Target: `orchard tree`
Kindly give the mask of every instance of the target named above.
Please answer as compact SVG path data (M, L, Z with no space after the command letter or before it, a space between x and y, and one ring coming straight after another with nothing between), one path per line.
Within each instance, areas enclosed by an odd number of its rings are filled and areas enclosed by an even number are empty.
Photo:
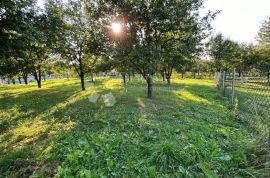
M269 59L270 53L270 17L268 17L264 22L261 27L258 34L259 38L259 44L257 48L257 50L261 55L260 61L258 63L258 68L265 73L267 73L267 77L269 81L270 77L270 57Z
M221 72L223 70L227 70L232 67L232 61L237 55L237 50L238 44L235 42L225 38L222 34L218 34L210 39L209 46L209 53L214 64L214 67L217 72Z
M248 71L250 67L249 60L250 54L249 56L252 47L251 45L243 44L238 44L234 45L234 51L233 51L235 55L231 62L231 65L236 68L236 69L238 73L239 77L241 77L242 82L243 80L243 78L244 72Z
M254 46L252 54L251 53L250 58L252 65L252 67L259 70L264 76L267 75L267 78L270 79L270 50L269 45L260 44L256 46Z
M176 54L175 60L180 56L181 51L178 51L174 48L181 49L184 45L186 50L187 50L186 46L189 46L185 40L189 37L195 37L198 28L199 29L198 24L194 25L190 22L197 22L198 12L204 1L192 1L186 0L180 1L176 0L166 1L160 0L156 1L152 0L148 1L121 1L107 0L111 3L110 5L116 9L116 14L123 19L123 27L126 34L124 49L128 51L128 62L137 73L141 74L147 83L148 93L148 98L152 98L152 88L153 84L152 77L157 72L162 60L162 50L166 51L164 48L170 45L171 49L171 55ZM166 76L170 79L172 69L175 65L174 61L172 61ZM193 31L189 28L197 28ZM166 56L168 60L170 58Z
M85 68L85 72L89 74L90 76L91 83L92 82L94 82L94 74L102 70L101 67L102 65L105 61L106 56L104 55L99 55L95 54L97 55L85 55L85 61L84 59Z
M35 1L16 1L13 0L9 1L4 1L1 5L1 18L0 39L3 46L0 50L0 56L2 61L0 66L2 72L6 72L4 74L13 79L15 76L21 78L22 74L26 84L27 84L27 78L30 73L34 74L37 81L39 87L41 87L41 83L39 81L39 71L41 67L40 62L44 56L47 36L49 35L52 30L46 23L47 19L45 14L38 9Z
M192 60L188 59L190 58L185 57L181 62L182 63L177 64L175 68L176 71L180 73L181 73L181 78L183 79L185 77L185 73L190 70L190 66L192 65Z
M162 33L161 44L161 56L162 62L161 64L168 84L170 84L171 77L173 69L178 65L185 64L185 60L194 58L196 56L201 52L202 52L203 46L202 40L207 37L209 32L211 28L210 23L211 20L214 19L217 13L209 13L204 17L200 19L199 14L195 13L201 6L201 4L197 4L185 9L184 10L180 8L176 8L176 14L172 9L168 9L168 14L171 13L172 20L175 23L168 23L167 26L172 30L163 34ZM180 5L179 2L176 4Z
M60 52L63 58L65 58L69 63L73 65L80 78L81 82L81 86L82 90L85 90L85 75L88 70L86 63L89 63L88 59L94 59L90 56L97 55L101 51L102 45L101 41L103 34L102 35L101 25L102 23L100 18L97 14L97 5L95 2L77 1L69 1L65 5L64 11L65 29L65 35L64 33L65 38L61 47Z
M30 70L34 77L37 82L38 88L42 88L41 87L42 76L44 72L45 66L48 62L48 60L53 52L53 48L55 43L56 43L59 31L55 28L57 28L57 24L56 23L51 21L51 16L48 15L48 10L47 8L45 12L42 12L39 8L35 7L32 8L34 8L32 17L28 21L28 27L25 34L26 44L26 54L23 59L29 60L28 65L29 63L28 70L30 67Z
M259 40L259 41L261 44L265 44L270 45L270 17L268 17L263 23L260 29L258 34Z
M28 19L32 18L33 11L32 8L34 5L34 1L31 0L27 1L21 1L12 0L8 1L2 1L0 5L0 11L1 9L0 18L0 44L1 42L0 55L1 60L0 63L0 76L5 77L12 79L19 75L22 67L21 65L22 63L17 59L21 60L26 50L26 43L25 32L28 27Z

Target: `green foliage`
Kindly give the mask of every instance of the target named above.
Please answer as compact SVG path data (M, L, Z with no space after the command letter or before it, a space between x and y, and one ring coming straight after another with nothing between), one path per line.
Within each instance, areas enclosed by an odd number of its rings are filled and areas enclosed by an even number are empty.
M237 55L238 44L235 42L225 38L222 34L218 34L210 39L209 46L209 52L214 62L214 68L218 71L226 70L232 66L232 62L231 62Z
M268 17L263 23L260 28L260 30L258 34L259 40L259 42L263 44L268 44L269 46L270 42L270 17Z

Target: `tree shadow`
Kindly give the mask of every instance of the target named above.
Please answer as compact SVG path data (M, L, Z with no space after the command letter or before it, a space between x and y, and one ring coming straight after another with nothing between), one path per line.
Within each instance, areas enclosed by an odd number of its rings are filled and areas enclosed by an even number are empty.
M4 133L6 131L10 129L10 127L15 127L28 121L32 120L36 117L40 115L41 113L45 112L54 106L65 101L69 97L79 91L78 86L69 86L68 88L60 86L52 88L49 88L45 90L39 90L26 92L17 96L7 96L1 99L0 104L0 110L8 114L3 114L1 119L0 126L0 133Z
M55 175L57 166L68 167L71 158L78 153L84 154L77 159L82 160L89 158L86 162L80 161L72 163L74 167L83 169L89 167L99 171L98 166L108 167L112 165L107 162L109 158L122 165L118 167L113 167L112 170L131 177L140 175L142 170L142 164L156 169L162 173L162 169L159 158L154 157L155 150L163 151L164 147L159 147L166 142L173 142L177 143L176 149L172 151L170 149L164 154L170 158L178 165L183 164L187 166L196 165L199 158L203 161L212 161L211 155L215 146L211 148L214 139L221 143L220 149L225 152L227 146L230 142L223 143L230 132L238 132L233 130L239 126L232 123L233 115L227 111L225 99L217 91L215 87L197 84L173 84L173 86L163 87L154 91L154 98L150 100L146 98L146 88L142 87L125 86L118 83L108 86L108 80L97 82L94 91L103 94L112 93L117 102L113 107L106 107L101 98L95 103L90 102L88 97L93 91L78 92L78 86L71 89L65 88L66 92L64 90L57 93L45 95L48 101L53 103L45 107L47 112L40 113L39 119L40 125L33 123L33 127L42 127L32 140L23 137L19 138L13 143L1 154L0 171L4 176L27 177L33 174L51 177ZM181 156L171 158L169 155L180 152ZM60 99L54 100L55 95L63 95ZM173 170L163 172L172 176ZM12 146L24 141L25 143L17 147ZM88 155L96 155L96 161ZM193 144L195 148L184 149ZM12 136L6 135L6 141ZM110 171L105 174L111 175Z

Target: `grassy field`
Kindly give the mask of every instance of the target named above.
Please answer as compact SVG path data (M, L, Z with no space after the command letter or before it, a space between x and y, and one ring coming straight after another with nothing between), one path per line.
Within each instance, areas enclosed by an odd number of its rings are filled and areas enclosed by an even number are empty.
M211 80L174 80L170 87L158 80L154 84L154 98L150 100L146 98L146 87L140 79L134 79L125 86L121 84L121 79L99 78L92 87L89 82L87 91L80 91L79 79L65 80L51 80L43 83L43 89L37 89L34 82L28 86L20 85L0 85L0 177L136 177L208 177L212 178L221 177L268 177L270 173L264 164L266 158L267 150L262 147L254 135L243 125L236 118L228 109L227 99L220 94ZM89 96L107 94L112 93L116 100L115 105L107 108L101 98L94 103L89 101Z

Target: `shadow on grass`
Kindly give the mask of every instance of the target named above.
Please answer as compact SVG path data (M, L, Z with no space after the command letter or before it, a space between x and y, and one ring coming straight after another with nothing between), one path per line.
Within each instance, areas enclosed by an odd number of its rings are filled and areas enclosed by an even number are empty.
M63 102L70 96L75 93L79 91L78 86L69 86L68 88L60 86L44 90L36 91L32 91L26 92L15 97L13 96L7 96L1 99L0 104L0 111L7 114L2 114L0 124L0 134L10 129L10 127L15 127L19 124L22 124L36 117L47 110L56 105Z
M216 170L221 175L229 175L233 176L237 166L241 164L244 158L238 158L236 151L243 149L237 142L238 137L231 135L241 135L239 130L241 126L233 122L233 115L227 112L225 100L216 90L215 86L210 86L195 84L174 84L173 90L156 84L164 89L154 91L154 99L150 100L146 98L146 90L143 86L138 88L128 85L124 86L116 82L111 89L108 85L109 80L96 82L95 91L104 94L110 92L116 97L117 103L111 107L106 107L100 99L95 103L90 103L88 97L91 92L77 92L77 87L70 86L53 94L43 94L48 99L41 102L45 107L36 109L34 104L30 106L35 110L41 124L36 126L42 128L36 136L25 144L17 147L11 146L1 154L0 173L5 176L27 177L33 174L40 176L49 177L59 173L58 177L86 175L85 170L91 170L97 176L103 175L110 177L133 177L137 176L148 177L167 176L171 177L184 176L179 170L179 165L186 168L194 175L202 175L202 171L197 167L198 161L209 163L212 169ZM227 152L239 159L231 163L219 161L217 157L221 156ZM20 143L27 138L21 137L16 141ZM38 111L43 109L47 111L38 115ZM6 135L7 143L12 136ZM58 165L63 166L57 170ZM59 97L56 102L54 97ZM46 105L46 101L52 103Z
M200 107L201 103L186 99L182 100L179 96L170 91L163 93L167 99L163 98L159 92L155 93L155 98L151 100L145 98L145 90L130 88L127 86L118 90L103 89L101 93L111 92L115 95L118 101L116 105L110 108L104 107L100 101L94 104L88 102L87 98L81 98L75 102L66 106L52 115L59 121L63 121L62 114L67 113L75 123L74 127L61 133L52 145L53 148L51 152L54 161L58 160L57 164L61 165L72 171L71 165L76 169L79 167L83 170L91 166L94 172L104 173L106 176L111 176L112 170L106 170L103 172L98 171L109 166L106 162L110 156L121 164L113 166L113 170L119 176L134 176L136 175L149 176L146 170L142 171L138 163L147 160L152 160L147 163L149 167L154 167L159 174L173 175L178 164L185 164L189 165L196 164L196 157L192 160L185 160L185 156L171 159L175 162L175 167L162 170L159 164L160 158L152 158L153 154L151 145L155 146L160 145L167 141L175 141L181 147L175 146L180 150L198 138L194 136L193 140L183 140L181 144L178 139L185 133L189 133L195 130L199 131L204 134L206 138L212 139L213 130L201 124L203 121L206 125L211 119L211 111L207 111L208 119L206 123L200 116L194 117L192 109ZM99 152L94 151L98 160L93 157L85 155L86 162L81 161L70 164L69 157L79 151L91 153L91 149L95 147L106 155L107 149L112 149L116 151L116 147L109 147L118 139L123 140L117 146L120 150L121 154L107 153L108 158ZM198 150L197 157L203 156L207 160L207 154L211 155L211 149L208 154ZM220 123L220 127L223 128L224 118L228 115L221 115L218 119ZM216 92L212 87L198 86L201 90L209 90ZM215 104L206 104L202 109L208 110L210 105L212 106ZM69 176L78 176L76 172L72 172ZM182 86L181 84L181 88L186 87L186 91L190 85ZM204 110L200 115L206 117ZM217 132L220 136L223 140L224 135ZM90 148L83 147L90 143ZM217 106L221 112L224 108ZM196 92L194 88L193 94L197 97ZM129 168L125 168L128 164L132 164ZM218 117L217 112L213 112L216 116L214 117ZM45 175L50 175L50 172L46 172ZM198 120L195 124L192 120ZM215 100L216 95L212 100ZM158 150L164 148L157 148ZM190 112L185 111L190 110Z

